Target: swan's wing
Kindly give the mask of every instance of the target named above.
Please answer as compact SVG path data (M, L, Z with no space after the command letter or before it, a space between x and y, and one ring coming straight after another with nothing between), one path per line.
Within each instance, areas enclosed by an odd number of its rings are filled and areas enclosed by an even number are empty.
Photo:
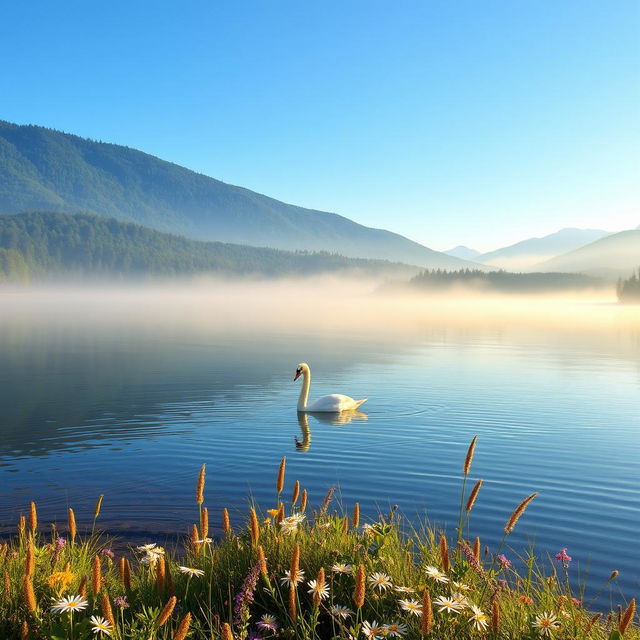
M366 399L356 401L352 398L348 396L340 394L331 394L320 397L310 405L307 406L307 411L314 412L340 412L354 409L361 405Z

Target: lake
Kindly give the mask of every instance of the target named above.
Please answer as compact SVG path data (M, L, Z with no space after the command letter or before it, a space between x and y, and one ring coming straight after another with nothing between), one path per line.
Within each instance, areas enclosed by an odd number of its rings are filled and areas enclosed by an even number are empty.
M185 289L6 292L0 295L0 390L3 413L0 428L0 528L8 533L35 498L42 523L66 521L66 506L74 506L79 522L90 523L97 495L105 492L101 522L106 530L129 540L171 543L195 521L194 486L200 464L207 463L206 499L216 534L220 526L220 508L228 507L236 524L241 523L250 496L265 509L273 506L278 461L287 456L287 495L295 478L309 491L311 505L318 505L329 487L337 487L337 499L349 512L356 500L370 519L396 503L407 520L456 527L464 454L473 435L479 435L469 481L485 480L471 518L471 532L494 549L512 509L530 492L540 491L508 540L512 560L532 541L544 557L566 547L573 558L570 573L587 584L587 600L598 591L613 569L621 571L613 602L636 595L640 586L640 353L640 311L595 300L487 301L479 298L420 301L349 293L348 283L308 284L299 292L295 284L231 286L208 283ZM310 397L336 392L369 399L359 414L341 422L326 417L300 416L295 412L300 383L292 380L299 361L309 362L313 373Z

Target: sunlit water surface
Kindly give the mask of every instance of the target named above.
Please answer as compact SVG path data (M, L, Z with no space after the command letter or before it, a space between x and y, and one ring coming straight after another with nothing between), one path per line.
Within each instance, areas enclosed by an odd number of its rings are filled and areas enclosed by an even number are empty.
M436 302L410 316L410 305L386 301L384 314L364 301L350 307L329 303L312 319L313 305L289 300L263 316L266 299L165 300L161 295L147 302L130 293L124 303L77 297L69 305L63 296L5 296L0 319L0 396L3 408L0 429L0 527L8 532L33 498L38 503L41 522L65 522L67 506L73 506L80 520L89 523L97 495L105 492L101 526L129 540L171 543L195 521L194 480L201 463L207 463L206 501L217 533L220 509L227 506L239 524L251 495L265 509L273 506L276 469L281 456L287 456L287 493L296 478L309 490L311 504L317 504L331 486L347 510L358 500L369 518L397 503L406 518L454 528L460 496L462 461L472 436L479 436L469 481L485 480L471 520L471 532L494 549L511 510L527 493L540 492L508 540L512 557L532 541L541 555L554 554L564 546L573 557L571 573L587 583L587 594L595 594L614 568L620 570L619 587L626 597L637 594L640 583L640 314L610 306L573 305L551 323L545 311L509 313L478 311L473 301L453 310ZM292 381L296 363L309 361L313 374L311 397L335 391L369 399L361 414L342 424L318 416L298 417L295 408L299 386ZM595 323L576 320L589 312L597 316ZM348 322L335 321L343 309Z

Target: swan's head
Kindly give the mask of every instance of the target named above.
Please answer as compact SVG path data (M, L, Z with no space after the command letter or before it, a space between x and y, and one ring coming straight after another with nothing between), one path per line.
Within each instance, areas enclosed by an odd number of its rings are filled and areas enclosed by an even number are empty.
M304 362L298 365L293 379L295 381L302 375L306 375L309 371L309 367L306 362L305 364Z

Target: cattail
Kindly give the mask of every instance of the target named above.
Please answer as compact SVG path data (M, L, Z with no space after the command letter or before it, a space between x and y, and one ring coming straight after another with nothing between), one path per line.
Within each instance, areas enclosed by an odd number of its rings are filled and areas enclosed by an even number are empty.
M363 564L360 564L357 569L354 592L354 603L357 608L361 608L364 604L365 598L365 568Z
M303 488L301 499L300 510L303 514L306 510L308 497L307 490Z
M591 617L586 627L585 628L585 635L588 635L594 626L602 615L601 611L600 613L597 613Z
M28 625L26 621L23 621L21 625L20 634L20 640L28 640L29 632L29 630Z
M159 557L156 563L156 588L158 592L162 593L164 589L165 585L165 560L163 557Z
M125 568L125 557L120 557L118 563L118 568L119 576L121 581L124 582Z
M87 587L88 577L89 576L85 575L81 578L81 581L79 587L79 594L82 598L86 598L87 594Z
M100 494L97 500L94 510L94 520L98 518L99 514L100 514L101 506L104 496L104 494Z
M276 521L279 525L284 519L285 515L284 504L281 503L276 517Z
M342 518L342 531L343 535L347 535L349 527L349 522L347 517L343 517L345 518Z
M444 572L450 572L450 565L448 547L446 538L443 534L440 537L440 552L441 560Z
M253 506L250 510L250 533L252 545L257 545L260 535L260 528L256 512Z
M191 532L191 543L193 547L197 549L199 547L198 542L200 539L197 526L195 523L192 525Z
M300 546L297 542L292 553L290 571L290 576L291 580L294 585L296 584L299 571L300 551Z
M227 535L231 535L231 528L229 514L227 508L223 508L222 513L222 522L223 532Z
M477 481L472 490L466 505L466 512L469 513L473 507L480 489L483 483L482 479Z
M124 562L123 573L123 584L126 590L129 591L131 590L131 568L129 560L127 558L123 558Z
M538 494L536 491L522 501L516 508L511 515L505 526L504 530L507 535L511 533L517 522L522 515L526 509L528 505Z
M480 539L477 535L474 542L473 553L473 554L475 558L478 563L480 562L481 547L481 543Z
M10 576L7 570L4 573L4 598L6 602L9 598L11 594L11 583Z
M292 508L296 504L300 494L300 483L297 479L294 484L294 486L292 494L291 502Z
M209 516L207 507L203 507L200 514L200 532L202 536L202 539L206 539L208 535L209 529Z
M286 464L286 457L283 457L280 463L277 479L276 486L277 493L279 494L283 491L284 485L285 474Z
M291 583L289 590L289 596L288 607L289 615L292 621L295 622L297 618L296 597L297 594L295 586Z
M356 502L354 506L352 520L352 525L355 529L359 526L360 518L360 507L358 502Z
M99 594L101 589L102 578L101 571L101 563L100 558L97 554L93 559L92 566L92 590L94 594Z
M473 438L469 446L465 459L463 470L465 477L469 472L473 458L477 439L477 435L473 437Z
M25 567L24 572L25 576L32 576L34 572L35 564L35 549L33 539L32 537L29 537L26 548L26 554Z
M493 600L492 604L491 625L491 629L494 634L496 634L499 632L500 624L500 609L499 604L497 600Z
M32 576L30 575L25 575L23 579L23 592L27 608L31 612L36 612L37 606L33 587Z
M101 609L103 615L111 625L113 627L115 627L115 620L112 609L110 600L108 594L103 592L101 596Z
M623 615L620 621L618 628L620 634L624 634L629 626L633 620L635 614L636 606L636 602L634 597L630 602Z
M156 624L159 627L164 625L172 614L177 602L176 596L172 596L165 605L160 613L158 618Z
M323 567L321 567L318 572L316 579L316 590L314 590L313 599L314 605L319 606L321 603L321 598L319 592L325 584L325 572Z
M431 599L429 590L425 589L423 594L422 605L422 610L421 631L422 635L426 635L430 633L433 625L433 612Z
M233 640L233 634L230 626L227 622L223 624L222 635L222 640Z
M204 490L205 482L206 466L204 463L201 467L198 477L197 485L196 490L196 503L201 506L204 501Z
M38 522L36 504L32 501L30 504L30 513L29 524L31 532L35 533L37 529Z
M21 514L19 519L18 528L18 532L20 536L24 535L24 534L26 530L26 518L25 516Z
M184 640L187 636L191 621L191 613L188 612L182 619L177 629L172 638L172 640ZM223 631L223 638L225 637Z
M619 575L619 571L617 570L613 570L611 573L609 578L608 581L610 581L614 579Z
M75 540L76 534L77 532L75 516L74 512L72 508L68 508L68 522L69 534L72 544Z
M326 494L320 510L321 514L325 514L327 511L333 496L335 490L332 486L327 492Z
M259 545L257 550L258 556L258 563L260 567L260 572L264 578L268 577L267 565L263 547Z

